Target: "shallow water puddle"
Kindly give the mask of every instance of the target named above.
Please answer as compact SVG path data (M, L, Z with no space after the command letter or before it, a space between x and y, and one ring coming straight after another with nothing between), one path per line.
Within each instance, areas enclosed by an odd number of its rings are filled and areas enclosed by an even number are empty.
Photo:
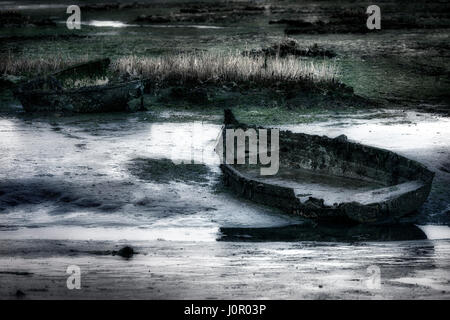
M425 233L428 239L433 240L446 239L450 239L450 227L448 226L428 225L419 225L418 227Z
M285 168L281 167L276 175L272 176L261 176L258 169L249 169L239 170L246 175L256 180L286 187L293 188L298 198L303 202L307 200L311 197L324 200L324 205L333 206L334 204L353 201L355 196L366 191L378 189L382 186L381 184L373 183L355 179L336 177L328 175L319 174L306 170L300 169Z

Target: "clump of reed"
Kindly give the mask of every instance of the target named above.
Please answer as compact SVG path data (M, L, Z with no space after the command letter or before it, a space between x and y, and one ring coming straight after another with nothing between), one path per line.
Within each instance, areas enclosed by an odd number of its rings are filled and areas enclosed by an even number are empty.
M309 84L340 84L337 65L333 62L323 61L318 62L301 60L294 57L287 57L283 58L277 57L247 57L237 53L197 52L195 53L184 53L154 57L148 57L128 56L119 58L112 63L113 70L124 76L145 78L160 83L171 83L175 82L179 84L202 83L221 84L233 82L238 83L253 83L257 85L270 86L288 84L298 84L302 85Z

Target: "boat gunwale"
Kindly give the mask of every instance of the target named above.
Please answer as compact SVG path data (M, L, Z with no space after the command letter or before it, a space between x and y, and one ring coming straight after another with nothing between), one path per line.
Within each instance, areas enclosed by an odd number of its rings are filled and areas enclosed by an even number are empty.
M68 89L56 90L45 90L41 89L27 90L22 90L22 88L19 88L19 94L26 94L30 95L35 94L45 95L64 94L74 94L99 91L97 92L104 91L114 89L121 87L125 87L136 83L142 85L144 80L133 80L131 81L111 84L105 85L99 85L87 86L79 88ZM37 77L27 82L27 83L37 79Z

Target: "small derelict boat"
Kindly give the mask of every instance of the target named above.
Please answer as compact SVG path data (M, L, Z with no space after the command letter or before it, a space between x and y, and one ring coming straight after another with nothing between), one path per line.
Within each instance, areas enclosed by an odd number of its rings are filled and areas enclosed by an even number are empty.
M47 76L36 78L18 86L14 92L15 96L20 100L25 111L30 112L51 112L86 113L128 111L133 111L143 107L142 104L143 85L141 80L122 82L106 81L102 78L105 74L110 62L110 59L102 59L78 65ZM65 83L78 84L73 88L64 86ZM98 84L95 82L108 82L104 84Z
M261 164L251 164L247 161L243 164L230 163L224 160L220 166L224 176L224 181L235 193L255 202L279 208L285 212L319 220L350 220L362 223L387 222L415 212L426 200L430 191L434 174L421 164L390 151L349 141L344 135L334 138L279 130L279 171L273 175L261 175ZM261 128L240 123L229 110L225 110L225 121L221 137L225 137L225 129L239 129L246 130L252 127L256 131ZM223 153L226 152L226 139L221 139Z

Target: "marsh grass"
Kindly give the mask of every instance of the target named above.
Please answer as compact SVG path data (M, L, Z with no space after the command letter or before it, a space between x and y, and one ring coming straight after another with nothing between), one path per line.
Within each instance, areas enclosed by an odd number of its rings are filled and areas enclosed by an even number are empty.
M155 57L146 57L130 56L119 58L111 65L114 70L125 76L146 78L159 83L174 83L181 84L200 83L223 84L234 82L238 84L245 83L253 83L258 85L269 86L288 84L340 84L338 68L334 62L323 61L319 62L301 60L294 57L282 58L278 57L270 58L260 57L254 58L242 56L238 53L227 53L197 52L195 53L185 53Z
M255 85L265 87L280 87L292 85L311 86L331 86L340 84L338 68L334 61L301 60L295 57L246 57L237 52L192 52L150 57L128 56L120 57L112 61L109 71L113 74L126 78L139 78L148 79L152 82L158 84L194 85L205 84L222 85L226 84L249 85ZM0 60L0 73L27 76L34 76L48 74L82 62L86 62L94 58L87 55L83 56L55 55L33 57L8 55ZM80 86L87 81L80 81L71 85Z

